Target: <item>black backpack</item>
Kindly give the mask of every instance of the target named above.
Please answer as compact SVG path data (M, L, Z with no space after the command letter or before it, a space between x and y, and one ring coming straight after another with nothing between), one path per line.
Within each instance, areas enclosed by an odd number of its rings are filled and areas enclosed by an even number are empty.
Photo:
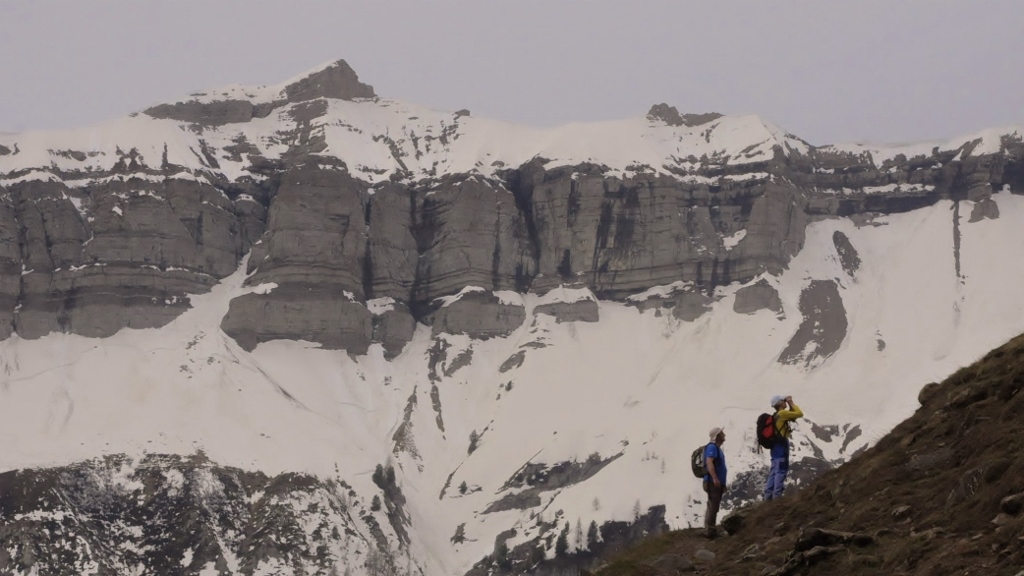
M709 473L706 467L705 453L707 446L712 443L707 444L703 445L694 450L691 456L691 465L694 476L698 478L702 478Z
M779 439L779 434L776 425L777 413L770 414L766 413L762 413L757 419L756 430L757 442L759 446L769 449L778 443Z

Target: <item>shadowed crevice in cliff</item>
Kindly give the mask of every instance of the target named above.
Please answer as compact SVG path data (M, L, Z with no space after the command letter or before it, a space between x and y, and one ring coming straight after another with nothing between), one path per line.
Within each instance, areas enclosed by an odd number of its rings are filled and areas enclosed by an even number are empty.
M525 235L521 234L520 238L528 253L531 260L528 266L521 263L516 267L515 287L518 292L527 292L531 288L536 271L540 269L541 245L535 218L533 202L534 188L537 181L543 178L545 159L537 158L517 169L506 172L504 176L506 184L513 195L518 213Z
M958 280L963 281L963 277L961 273L961 241L960 218L960 201L955 201L952 206L953 242L954 270Z
M502 252L501 237L503 214L500 202L496 207L496 223L493 236L493 246L491 262L491 282L490 286L491 290L501 290L503 286L501 270L501 265L503 256Z
M374 298L374 277L373 254L373 237L368 233L366 241L366 246L364 255L361 261L362 267L362 282L364 299L368 301ZM365 200L364 219L364 226L366 230L372 230L372 211L373 199L371 195Z
M25 248L25 228L21 223L8 191L0 186L0 340L5 340L15 332L15 311L24 297L24 275L22 274L26 269L23 263L23 256Z
M443 299L470 288L498 291L514 291L531 267L530 247L522 239L522 215L516 212L514 195L502 182L471 175L461 175L423 182L416 184L410 216L411 230L417 253L412 300L415 315L419 321L430 324Z

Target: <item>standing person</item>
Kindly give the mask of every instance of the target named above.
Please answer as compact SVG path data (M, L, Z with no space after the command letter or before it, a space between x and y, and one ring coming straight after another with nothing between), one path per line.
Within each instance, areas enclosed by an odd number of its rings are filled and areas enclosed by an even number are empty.
M708 472L704 477L703 482L704 491L708 494L708 499L705 520L705 537L710 538L717 538L717 516L722 498L727 486L727 469L725 456L720 446L725 442L725 434L723 428L715 427L710 430L709 435L710 441L704 451L705 466Z
M764 492L764 500L770 500L777 499L783 495L790 462L789 457L790 453L791 423L804 415L802 411L793 401L792 396L772 396L771 403L775 411L773 422L777 439L770 449L771 461L771 466Z

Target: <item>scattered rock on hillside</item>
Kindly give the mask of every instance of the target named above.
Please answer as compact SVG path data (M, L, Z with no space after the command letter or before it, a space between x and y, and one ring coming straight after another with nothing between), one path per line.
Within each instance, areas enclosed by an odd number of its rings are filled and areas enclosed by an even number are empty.
M715 561L716 555L709 550L705 549L700 549L695 553L694 557L696 561L703 563L711 563Z
M759 545L755 543L750 545L747 549L745 549L741 558L744 560L750 560L758 557L763 555L763 554Z
M798 551L805 551L820 546L847 545L866 546L874 543L874 539L871 535L858 533L837 531L813 527L806 527L801 530L794 547Z
M499 373L504 373L519 367L522 366L526 356L526 350L519 350L503 362L499 369Z
M686 572L693 572L695 568L694 564L689 559L682 555L676 554L668 554L656 557L644 563L646 565L656 570L658 574L678 574Z
M743 529L743 525L753 506L744 506L729 513L720 521L720 525L727 534L732 535L739 533Z
M1020 514L1024 508L1024 492L1005 497L1000 502L1000 508L1003 512L1014 516Z
M934 382L925 385L919 393L918 398L919 403L923 406L936 397L939 390L939 384Z
M910 511L911 507L907 505L903 505L898 507L892 511L891 516L895 519L902 519L906 517Z

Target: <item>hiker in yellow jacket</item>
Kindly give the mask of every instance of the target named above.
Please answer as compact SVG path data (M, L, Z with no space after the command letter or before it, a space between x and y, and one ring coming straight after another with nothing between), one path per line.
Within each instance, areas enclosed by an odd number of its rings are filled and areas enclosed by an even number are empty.
M792 422L804 415L802 411L793 401L792 396L773 396L770 401L775 411L774 425L777 433L777 439L770 450L771 458L771 466L764 492L764 500L771 500L781 497L785 487L785 482L789 468L789 461L791 430L790 426Z

